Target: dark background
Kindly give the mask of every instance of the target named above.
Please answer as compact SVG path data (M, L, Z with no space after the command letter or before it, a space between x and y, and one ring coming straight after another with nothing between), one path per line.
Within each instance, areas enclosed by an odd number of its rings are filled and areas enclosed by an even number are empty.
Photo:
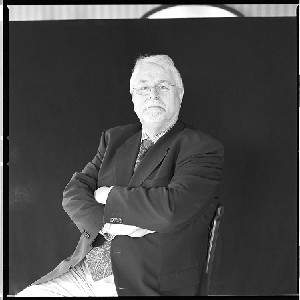
M225 145L225 164L220 196L226 210L221 222L211 281L210 294L221 295L272 295L297 293L297 75L297 18L221 18L217 19L128 20L96 20L9 22L9 253L4 268L9 270L9 293L14 294L54 268L62 260L73 253L80 234L61 206L62 192L74 172L79 171L95 156L102 130L118 125L139 122L134 113L129 92L129 81L135 58L141 54L168 54L174 61L183 78L185 93L180 118L220 140Z

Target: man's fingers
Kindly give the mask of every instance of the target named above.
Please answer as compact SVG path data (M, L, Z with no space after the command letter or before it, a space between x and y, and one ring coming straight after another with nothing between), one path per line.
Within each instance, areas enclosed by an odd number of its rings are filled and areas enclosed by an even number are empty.
M131 234L130 233L130 237L141 237L151 233L153 233L156 231L151 231L146 229L140 228L139 228Z
M131 237L141 237L145 235L150 233L154 233L154 231L152 231L138 227L132 225L118 224L110 224L110 226L107 232L113 235L127 235Z
M141 237L147 234L147 230L140 228L137 229L133 232L130 234L128 235L131 237Z
M138 229L138 227L130 225L120 224L111 224L110 229L109 227L108 233L115 235L129 235Z

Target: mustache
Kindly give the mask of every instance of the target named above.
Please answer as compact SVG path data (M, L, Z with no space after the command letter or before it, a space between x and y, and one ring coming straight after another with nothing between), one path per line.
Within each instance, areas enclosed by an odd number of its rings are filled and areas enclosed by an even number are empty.
M146 103L143 110L145 110L149 108L150 107L154 106L158 106L164 108L165 108L165 104L163 102L156 100L155 101L151 101Z

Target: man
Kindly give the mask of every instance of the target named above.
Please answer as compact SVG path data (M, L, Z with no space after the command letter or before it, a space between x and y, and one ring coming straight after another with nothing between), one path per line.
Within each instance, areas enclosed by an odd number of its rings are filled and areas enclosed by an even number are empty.
M141 124L119 126L103 131L96 156L80 173L76 172L66 187L63 194L63 207L82 233L79 243L73 255L59 264L57 268L17 295L22 296L28 294L76 296L88 295L92 296L111 295L126 296L147 295L201 295L201 287L206 261L209 225L218 202L217 190L221 179L223 159L223 148L222 144L206 134L185 125L178 117L184 92L181 76L168 56L164 54L138 58L130 80L130 90L135 111ZM99 268L92 268L98 264Z

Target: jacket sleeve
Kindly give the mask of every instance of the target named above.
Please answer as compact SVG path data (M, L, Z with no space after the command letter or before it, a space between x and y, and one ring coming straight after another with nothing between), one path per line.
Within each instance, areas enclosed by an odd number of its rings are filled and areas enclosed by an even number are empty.
M132 188L116 186L111 190L106 203L104 214L104 222L109 222L110 218L121 220L123 224L133 225L162 233L167 233L176 231L182 228L191 222L203 212L203 208L217 195L217 189L221 179L224 153L223 145L217 141L212 139L208 139L195 148L190 150L177 160L174 174L170 181L163 186L155 186L155 179L153 182L153 187L142 187Z
M94 197L94 192L97 188L98 173L103 160L106 147L105 136L105 132L103 132L101 136L100 143L96 154L92 161L87 164L81 172L75 172L63 192L63 199L62 204L63 208L78 228L91 243L93 242L103 225L102 221L103 217L104 205L98 203Z

